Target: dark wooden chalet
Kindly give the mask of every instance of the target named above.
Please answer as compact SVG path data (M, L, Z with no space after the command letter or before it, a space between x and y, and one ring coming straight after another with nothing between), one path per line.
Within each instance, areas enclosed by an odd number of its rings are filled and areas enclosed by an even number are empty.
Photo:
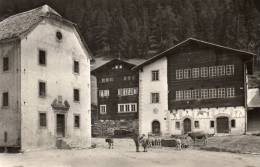
M207 108L215 107L246 106L246 73L252 74L253 70L253 58L254 54L247 52L207 42L192 38L190 38L154 57L142 64L133 68L134 69L140 69L144 66L165 56L167 57L168 81L168 106L169 110L178 109Z
M131 70L135 65L126 62L118 59L113 59L113 60L99 67L91 72L92 75L96 76L97 82L97 102L98 116L99 120L133 120L138 118L138 73Z

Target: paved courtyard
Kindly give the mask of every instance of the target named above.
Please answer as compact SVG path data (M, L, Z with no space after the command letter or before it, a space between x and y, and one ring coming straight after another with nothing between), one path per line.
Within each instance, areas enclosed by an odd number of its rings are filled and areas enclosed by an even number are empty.
M217 152L211 152L196 150L186 150L178 151L173 148L155 148L151 149L146 153L142 152L136 153L134 146L132 141L127 139L115 139L115 148L110 150L106 146L103 139L94 139L97 144L97 148L93 149L77 150L55 150L33 151L20 154L0 154L0 167L84 167L88 166L93 167L132 167L157 167L161 166L182 167L233 167L231 166L240 167L260 167L260 155L237 154Z

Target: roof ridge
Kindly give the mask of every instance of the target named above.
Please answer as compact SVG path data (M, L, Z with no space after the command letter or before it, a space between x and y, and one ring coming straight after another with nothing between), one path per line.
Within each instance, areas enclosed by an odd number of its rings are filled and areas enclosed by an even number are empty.
M26 11L15 14L8 17L1 21L3 21L7 19L15 17L28 13L30 13L30 12L42 9L43 6L38 7L27 11Z
M35 11L42 11L42 13L43 13L47 12L46 13L50 12L55 14L59 16L61 16L59 13L48 5L46 4L43 5L36 8L34 8L30 10L18 13L10 16L1 21L0 22L7 20L5 19L10 19L15 17L29 13L31 13ZM43 10L47 10L44 8L47 8L48 12Z

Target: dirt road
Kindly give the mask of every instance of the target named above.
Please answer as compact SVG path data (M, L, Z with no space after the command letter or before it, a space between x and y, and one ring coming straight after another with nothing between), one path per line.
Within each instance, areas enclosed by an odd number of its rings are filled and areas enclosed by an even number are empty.
M157 167L161 166L182 167L250 167L260 167L260 155L255 155L235 154L227 153L211 152L196 150L187 150L177 151L173 148L157 148L151 149L146 153L142 152L136 153L131 140L116 140L114 149L108 150L106 144L105 146L102 140L96 142L99 143L95 149L81 150L49 150L28 152L21 154L0 154L0 167L88 167L138 167Z

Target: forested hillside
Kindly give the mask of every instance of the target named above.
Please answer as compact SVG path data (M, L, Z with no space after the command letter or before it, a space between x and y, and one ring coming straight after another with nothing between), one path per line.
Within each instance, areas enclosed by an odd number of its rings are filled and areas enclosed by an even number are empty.
M43 4L48 4L66 18L78 24L91 50L95 56L131 58L147 58L189 37L194 37L205 40L237 48L254 51L257 41L257 26L260 22L260 13L257 11L253 0L7 0L0 0L0 18L3 19L10 15L37 7Z

